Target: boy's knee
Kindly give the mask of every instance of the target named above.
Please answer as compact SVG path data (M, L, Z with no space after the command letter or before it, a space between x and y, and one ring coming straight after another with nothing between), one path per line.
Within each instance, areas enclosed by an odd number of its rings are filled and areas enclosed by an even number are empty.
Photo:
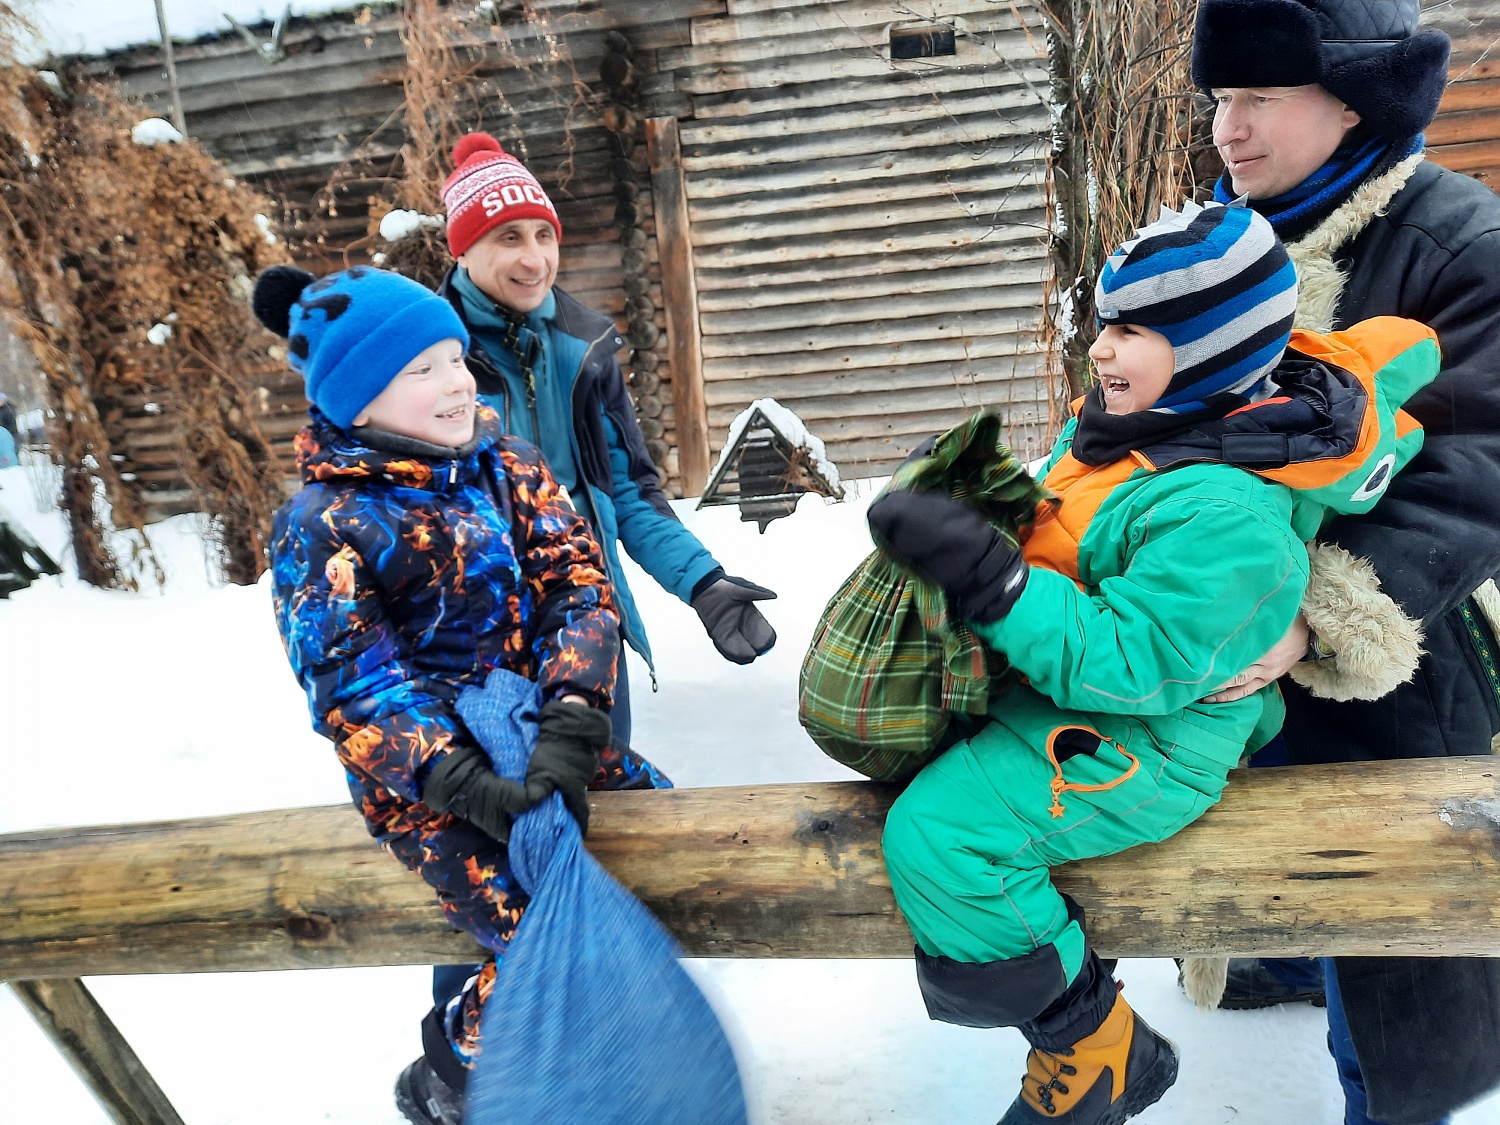
M888 812L882 836L881 844L887 868L895 880L931 869L932 849L930 826L923 801L913 796L913 788L908 788L895 801Z

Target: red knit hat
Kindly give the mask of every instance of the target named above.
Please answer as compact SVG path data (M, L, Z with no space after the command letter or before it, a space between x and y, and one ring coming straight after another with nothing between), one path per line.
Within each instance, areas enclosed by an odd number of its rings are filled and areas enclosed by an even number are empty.
M454 171L443 186L442 196L447 212L447 235L450 251L455 258L463 254L488 231L504 223L523 218L538 218L551 222L560 241L562 230L555 208L536 178L513 156L504 151L499 141L486 133L470 133L460 139L453 150Z

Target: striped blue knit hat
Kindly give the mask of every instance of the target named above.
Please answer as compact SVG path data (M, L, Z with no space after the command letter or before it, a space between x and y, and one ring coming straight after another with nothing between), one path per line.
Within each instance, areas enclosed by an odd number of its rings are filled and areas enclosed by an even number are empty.
M1288 345L1298 295L1295 267L1268 221L1244 204L1188 203L1179 214L1164 207L1157 221L1141 229L1107 260L1096 285L1096 306L1101 324L1135 324L1163 334L1174 348L1174 374L1167 388L1151 410L1183 414L1201 409L1210 397L1228 393L1255 399Z
M319 278L292 266L272 266L258 277L252 297L253 310L264 325L288 339L288 364L304 378L307 398L338 426L349 430L354 420L416 356L430 346L449 338L458 338L467 352L470 336L451 303L419 283L396 273L360 265Z

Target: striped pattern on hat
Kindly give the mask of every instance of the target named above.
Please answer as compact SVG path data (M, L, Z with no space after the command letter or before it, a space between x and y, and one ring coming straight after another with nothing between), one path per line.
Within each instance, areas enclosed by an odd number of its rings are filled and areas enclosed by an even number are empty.
M1164 207L1157 221L1143 228L1109 257L1098 280L1095 294L1099 320L1104 324L1133 324L1150 328L1164 335L1174 348L1174 374L1167 388L1152 410L1184 414L1201 408L1209 397L1227 393L1257 397L1256 388L1277 365L1288 343L1297 301L1295 268L1268 221L1243 203L1198 205L1189 201L1179 213Z

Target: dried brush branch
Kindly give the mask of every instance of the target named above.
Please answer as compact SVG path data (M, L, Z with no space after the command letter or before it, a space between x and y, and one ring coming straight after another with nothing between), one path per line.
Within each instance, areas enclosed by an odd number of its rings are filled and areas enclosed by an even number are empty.
M1176 208L1193 195L1214 170L1204 111L1195 98L1189 71L1191 38L1197 0L1037 0L1048 29L1054 127L1047 172L1053 272L1046 294L1043 338L1058 399L1053 405L1059 419L1064 401L1082 393L1090 383L1087 350L1094 336L1093 283L1107 255L1165 205Z
M247 305L250 275L286 255L255 222L271 205L233 181L195 143L143 146L131 142L131 126L143 115L106 85L78 73L68 76L75 96L67 102L14 60L0 68L0 289L0 305L34 352L48 389L52 454L62 467L63 489L80 576L97 585L132 588L145 567L162 576L146 545L143 497L110 433L125 413L127 397L146 393L167 410L178 445L178 468L200 508L218 526L215 560L229 581L250 582L265 568L264 545L285 474L253 419L248 387L271 339L255 326ZM135 530L133 557L119 558L112 530ZM146 333L163 322L172 325L171 341L158 347Z
M546 10L528 0L509 0L503 7L491 4L483 13L430 0L408 0L403 10L402 37L406 50L404 119L408 138L390 194L395 203L372 197L366 237L359 242L358 249L380 248L380 265L435 288L452 264L442 232L424 228L387 245L377 235L381 218L395 206L435 215L442 213L441 186L451 169L449 153L460 136L474 130L490 131L524 163L529 159L519 111L504 91L509 80L534 72L543 76L541 86L559 91L564 127L563 156L554 166L531 168L549 189L565 193L574 170L572 128L580 113L598 117L599 99L579 75L565 35L554 27Z

